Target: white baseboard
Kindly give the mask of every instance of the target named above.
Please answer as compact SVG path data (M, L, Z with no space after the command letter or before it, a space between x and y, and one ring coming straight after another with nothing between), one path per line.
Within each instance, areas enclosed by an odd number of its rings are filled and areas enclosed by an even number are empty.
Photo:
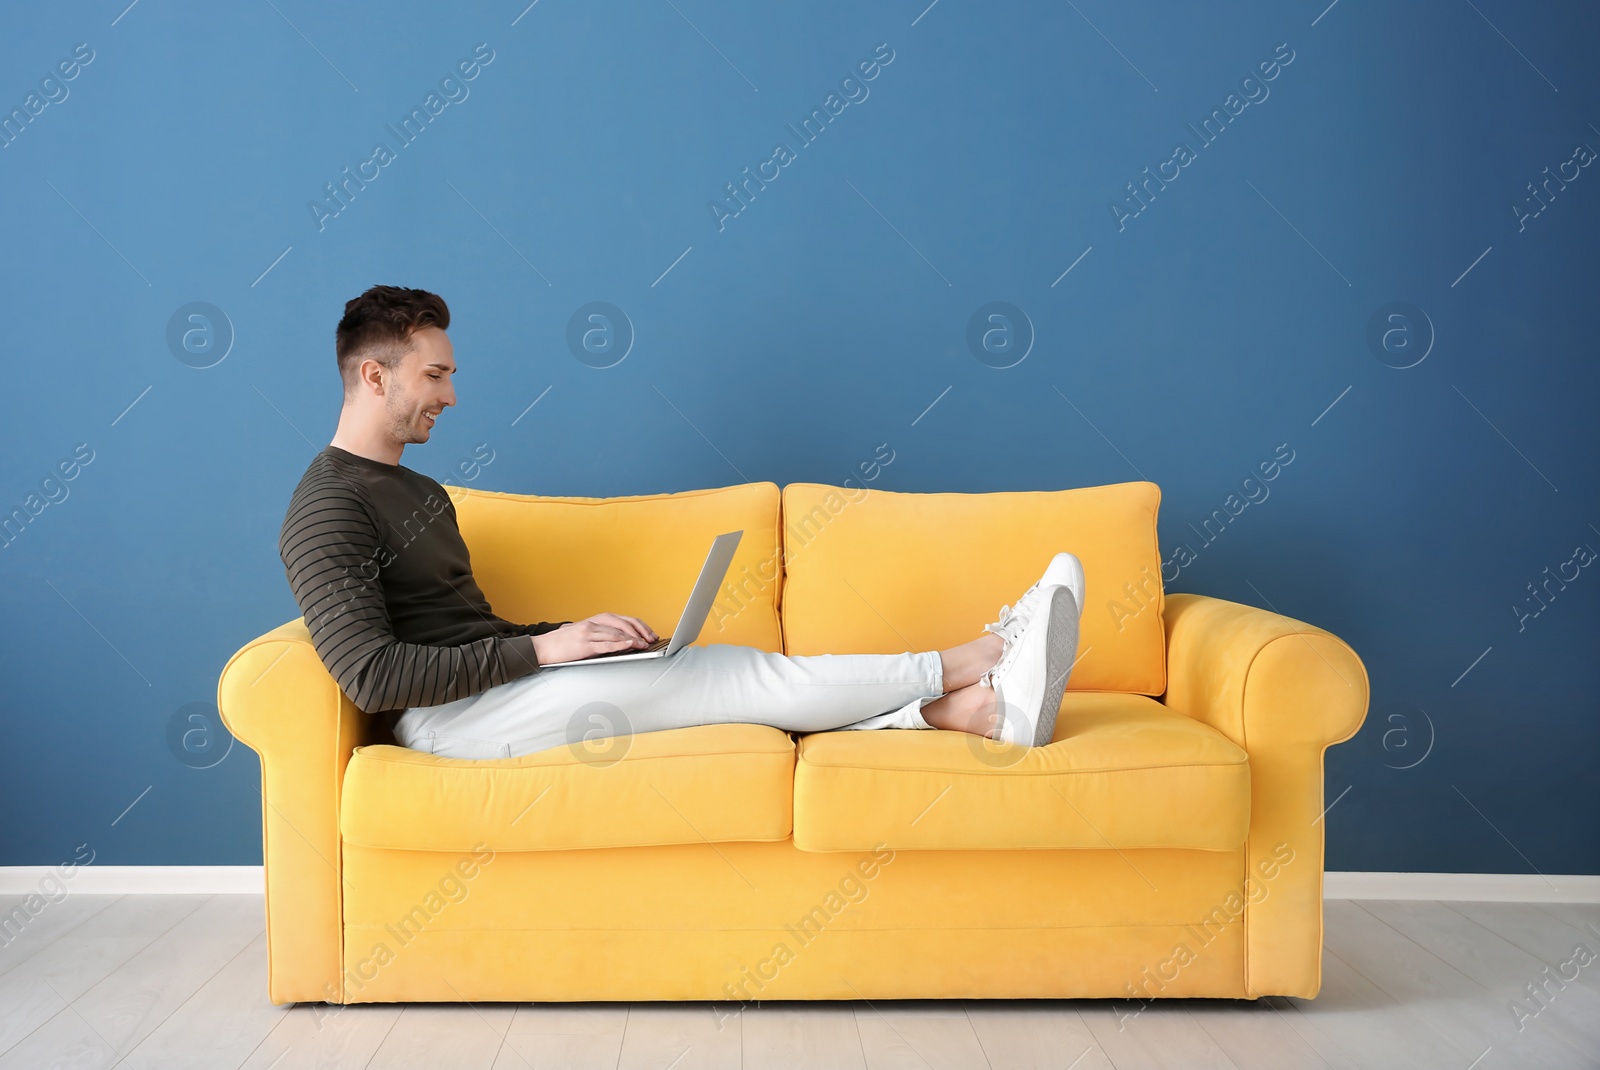
M25 895L36 892L48 898L60 894L59 889L94 895L129 894L264 894L264 870L262 866L117 866L82 864L71 867L45 866L0 867L0 895Z
M1325 899L1395 899L1414 900L1600 903L1600 875L1570 875L1372 872L1334 871L1325 874L1324 895ZM0 895L15 896L37 892L47 897L61 888L92 894L263 894L264 874L261 866L79 866L70 870L34 866L0 867Z
M1600 876L1560 874L1504 874L1332 871L1325 873L1324 899L1377 899L1463 901L1600 903Z

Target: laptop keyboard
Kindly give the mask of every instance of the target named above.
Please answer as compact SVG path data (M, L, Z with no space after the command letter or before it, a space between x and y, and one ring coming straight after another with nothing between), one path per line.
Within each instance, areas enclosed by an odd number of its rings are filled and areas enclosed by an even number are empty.
M594 655L585 660L594 660L628 654L646 653L662 649L669 645L671 637L659 637L654 643L644 647L630 648Z

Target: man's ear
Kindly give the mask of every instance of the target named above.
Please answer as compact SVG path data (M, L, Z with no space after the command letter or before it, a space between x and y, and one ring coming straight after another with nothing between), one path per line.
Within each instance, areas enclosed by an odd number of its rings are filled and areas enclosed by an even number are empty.
M371 358L364 358L360 365L358 371L361 378L363 388L371 388L380 396L385 393L386 385L384 381L385 369L381 363Z

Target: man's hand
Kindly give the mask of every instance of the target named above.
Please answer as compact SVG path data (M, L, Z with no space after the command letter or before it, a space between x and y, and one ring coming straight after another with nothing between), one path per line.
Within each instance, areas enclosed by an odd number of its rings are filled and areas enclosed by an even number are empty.
M645 647L659 639L655 631L638 618L610 613L601 613L587 619L566 624L555 630L533 637L536 656L541 664L580 660L603 654Z

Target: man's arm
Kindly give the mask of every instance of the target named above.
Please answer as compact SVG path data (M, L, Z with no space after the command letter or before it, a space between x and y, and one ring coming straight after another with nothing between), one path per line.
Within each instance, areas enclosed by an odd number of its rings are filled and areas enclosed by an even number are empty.
M377 578L381 540L377 525L358 495L336 480L305 487L306 493L292 501L280 541L280 553L294 597L300 607L319 657L354 705L369 713L440 704L480 693L492 687L530 674L540 669L530 633L481 639L461 646L443 647L406 643L396 638Z

